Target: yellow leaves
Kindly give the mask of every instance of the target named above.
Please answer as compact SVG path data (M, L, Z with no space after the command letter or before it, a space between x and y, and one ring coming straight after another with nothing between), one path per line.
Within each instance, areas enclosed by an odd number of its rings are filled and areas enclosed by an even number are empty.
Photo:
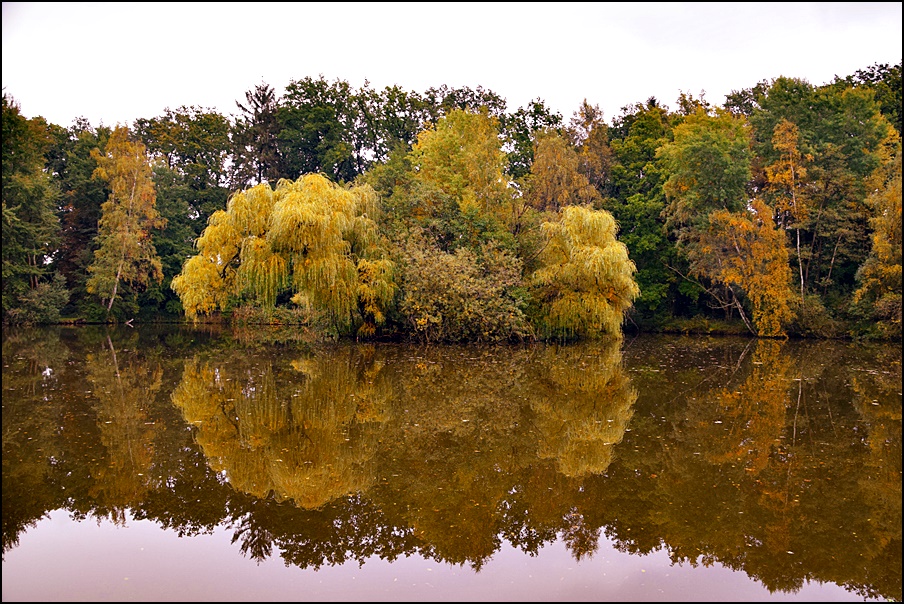
M541 266L532 277L532 284L541 291L539 298L550 301L544 310L547 329L551 334L599 336L605 333L620 335L623 315L640 293L633 276L636 270L624 244L616 240L617 225L609 212L592 210L579 206L570 206L561 210L559 221L543 223L542 227L547 239L547 244L541 257Z
M471 113L461 110L454 110L438 121L435 129L421 132L412 152L412 159L417 168L417 177L425 182L433 184L465 206L476 205L485 210L495 209L504 198L507 184L503 176L506 161L498 135L498 123L485 112ZM438 208L426 208L426 214L431 215Z
M173 279L171 287L179 296L188 318L195 320L199 314L208 314L216 310L225 310L232 288L232 278L223 279L217 264L202 255L197 255L186 261L182 272Z
M265 307L272 307L280 293L292 285L296 290L298 305L325 311L338 326L343 327L350 323L361 294L372 320L382 323L384 306L393 293L391 265L385 260L375 260L370 266L365 259L376 254L376 217L379 207L377 195L369 186L344 188L319 175L309 174L296 181L280 180L274 191L265 183L235 194L230 200L225 211L214 212L198 243L199 255L205 261L192 259L173 283L189 316L226 308L230 295L249 294Z
M565 139L554 131L539 133L534 148L534 156L527 194L530 205L539 210L548 210L555 211L567 205L589 205L599 200L601 196L580 171L580 159L576 151L569 146Z
M88 269L90 276L86 284L87 291L98 294L106 303L109 312L116 297L120 281L145 285L151 281L160 282L163 278L162 265L150 237L150 229L165 227L166 222L156 210L156 193L152 177L152 170L143 144L130 141L128 128L118 126L107 141L104 155L95 149L92 154L98 166L93 176L108 181L111 192L109 198L101 207L102 214L98 224L97 249L92 263Z

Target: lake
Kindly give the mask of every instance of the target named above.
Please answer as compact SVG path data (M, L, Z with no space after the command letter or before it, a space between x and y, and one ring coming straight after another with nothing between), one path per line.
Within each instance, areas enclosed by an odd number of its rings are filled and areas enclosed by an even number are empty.
M291 329L263 327L236 331L215 326L3 328L2 596L4 601L885 601L902 599L901 347L891 344L652 335L583 343L455 346L343 342L312 344L294 339Z

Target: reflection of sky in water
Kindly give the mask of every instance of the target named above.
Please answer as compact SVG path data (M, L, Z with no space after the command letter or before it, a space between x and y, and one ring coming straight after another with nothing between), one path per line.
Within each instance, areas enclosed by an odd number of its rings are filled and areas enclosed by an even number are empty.
M74 522L66 512L57 510L21 535L20 546L7 553L3 562L2 601L438 601L501 600L528 601L864 601L859 597L833 584L806 584L797 594L773 593L746 576L715 565L709 568L671 565L665 552L636 556L618 552L604 538L593 558L577 562L560 541L545 546L535 558L505 544L480 571L439 563L414 555L391 563L372 557L360 568L356 562L314 570L285 565L277 554L259 564L243 556L231 542L231 530L218 527L212 534L182 539L151 521L128 519L124 528L107 521Z

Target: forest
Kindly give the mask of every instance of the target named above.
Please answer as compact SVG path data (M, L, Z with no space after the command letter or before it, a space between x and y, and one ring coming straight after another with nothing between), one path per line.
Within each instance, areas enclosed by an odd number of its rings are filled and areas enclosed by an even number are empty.
M762 337L902 339L901 66L878 63L821 85L781 76L729 94L720 106L682 92L672 108L653 97L626 107L608 122L599 107L585 100L568 118L549 109L540 97L513 112L499 95L483 87L435 87L419 93L394 86L379 90L321 76L292 80L281 96L265 82L244 91L233 115L188 105L112 127L77 119L68 127L30 116L5 89L2 102L2 324L224 322L236 325L284 325L315 338L408 339L425 342L485 342L596 338L634 332L747 334Z

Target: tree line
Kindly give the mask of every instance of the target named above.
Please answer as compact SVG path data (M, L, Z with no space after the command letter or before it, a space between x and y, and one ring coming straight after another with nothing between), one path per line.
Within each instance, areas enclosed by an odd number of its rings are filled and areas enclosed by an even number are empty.
M674 109L653 98L627 106L607 123L599 107L584 101L567 121L538 98L512 112L502 97L485 88L432 88L422 93L309 77L292 81L281 95L264 82L245 92L232 116L191 105L111 128L78 119L69 128L26 116L12 95L2 94L3 323L216 320L296 324L316 335L414 338L425 341L480 341L594 337L630 329L646 331L744 331L760 336L861 337L901 338L901 65L877 64L822 85L783 76L731 93L720 106L681 92Z

